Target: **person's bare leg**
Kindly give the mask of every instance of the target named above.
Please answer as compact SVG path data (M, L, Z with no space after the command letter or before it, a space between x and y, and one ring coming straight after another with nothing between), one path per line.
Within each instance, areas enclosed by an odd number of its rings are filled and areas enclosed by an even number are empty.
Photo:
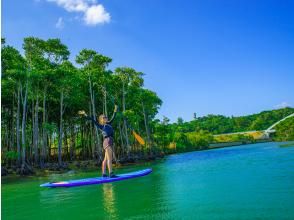
M106 152L105 151L104 161L103 159L102 166L102 174L106 174L106 170L107 158Z
M106 149L107 163L109 174L113 173L112 172L112 151L111 147L107 147Z

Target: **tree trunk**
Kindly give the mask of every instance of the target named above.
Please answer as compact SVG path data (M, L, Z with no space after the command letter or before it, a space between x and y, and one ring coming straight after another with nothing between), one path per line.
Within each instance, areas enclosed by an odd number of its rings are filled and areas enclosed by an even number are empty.
M15 150L14 145L15 147L14 142L14 109L15 93L13 93L13 98L12 102L11 115L10 130L10 148L13 150Z
M147 115L145 109L144 103L142 101L142 108L144 117L145 131L146 129L147 139L147 145L151 151L150 141L151 143L150 138L150 133L148 123Z
M119 131L121 143L121 148L123 153L124 146L123 137L123 133L122 135L123 132L121 127L121 123L118 124L119 128Z
M88 132L90 136L89 137L88 139L87 137L87 151L85 152L90 152L90 154L93 160L94 160L95 156L95 151L96 145L95 145L97 140L95 126L93 123L90 123L90 128L89 132ZM91 99L89 103L90 114L93 115L92 106L92 99ZM90 150L89 151L88 146L90 146ZM93 116L94 118L96 117L94 116ZM92 97L92 93L91 96ZM87 135L87 132L86 133Z
M40 159L40 166L42 167L44 166L45 158L45 154L47 143L47 137L45 125L46 121L46 91L44 91L43 98L43 111L42 128L42 145Z
M66 154L65 155L67 160L69 157L69 147L68 138L68 134L67 130L68 132L68 127L65 127L64 132L64 138L66 150Z
M123 117L124 127L126 141L127 153L129 157L130 147L129 141L128 137L127 124L125 117ZM123 112L127 111L126 110L125 99L125 84L123 81L123 94L122 98Z
M35 109L34 100L32 100L32 104L31 108L32 116L31 114L32 120L32 128L31 132L32 130L30 137L31 135L31 144L29 144L30 149L29 150L29 155L27 155L30 159L32 158L34 154L35 144L35 113L34 115ZM33 158L33 163L35 163L34 159ZM27 117L28 119L28 116Z
M107 94L106 87L104 84L104 113L107 117L108 116L107 107Z
M19 133L20 129L20 101L21 103L20 96L20 85L18 85L17 96L17 107L16 124L16 135L17 151L17 165L20 166L21 162L21 154L20 137L20 131Z
M95 101L94 91L93 91L91 79L89 77L89 88L90 96L92 111L92 116L96 119ZM99 134L97 126L93 126L95 127L95 134L97 143L96 148L92 153L93 153L93 159L95 159L95 150L96 150L98 155L98 159L100 158L101 161L101 155L100 155L102 152L102 148L100 143Z
M26 124L26 118L27 102L28 86L28 80L26 83L25 93L23 101L23 106L22 123L22 167L25 167L26 153L26 136L25 132Z
M58 162L60 168L62 164L62 143L63 127L63 103L64 95L63 90L60 94L60 120L59 131L58 148Z
M70 125L70 133L71 131L70 140L70 160L73 160L74 158L75 140L75 135L76 137L74 129L75 127L74 125Z
M39 98L37 93L35 108L34 115L34 128L33 132L34 136L33 134L34 140L34 158L35 164L36 166L39 162L38 145L38 138L39 134L37 133L39 133L38 124L38 116L39 102Z

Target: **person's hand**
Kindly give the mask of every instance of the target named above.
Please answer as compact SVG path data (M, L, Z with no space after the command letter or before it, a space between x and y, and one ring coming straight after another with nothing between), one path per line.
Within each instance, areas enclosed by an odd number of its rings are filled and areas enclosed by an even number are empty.
M117 112L118 106L116 104L114 107L114 112Z
M82 116L87 116L87 115L84 110L80 110L79 112L78 110L78 114Z

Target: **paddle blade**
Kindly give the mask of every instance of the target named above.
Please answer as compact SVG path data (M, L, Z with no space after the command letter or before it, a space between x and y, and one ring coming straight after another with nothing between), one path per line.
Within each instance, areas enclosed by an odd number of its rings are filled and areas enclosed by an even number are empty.
M145 143L144 139L133 130L132 133L137 141L142 145L145 145Z

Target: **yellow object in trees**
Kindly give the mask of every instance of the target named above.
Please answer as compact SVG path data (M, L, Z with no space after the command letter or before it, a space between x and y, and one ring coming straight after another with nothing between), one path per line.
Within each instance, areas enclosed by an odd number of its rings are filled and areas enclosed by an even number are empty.
M132 133L137 141L142 145L145 145L145 143L144 139L133 130L132 129Z

